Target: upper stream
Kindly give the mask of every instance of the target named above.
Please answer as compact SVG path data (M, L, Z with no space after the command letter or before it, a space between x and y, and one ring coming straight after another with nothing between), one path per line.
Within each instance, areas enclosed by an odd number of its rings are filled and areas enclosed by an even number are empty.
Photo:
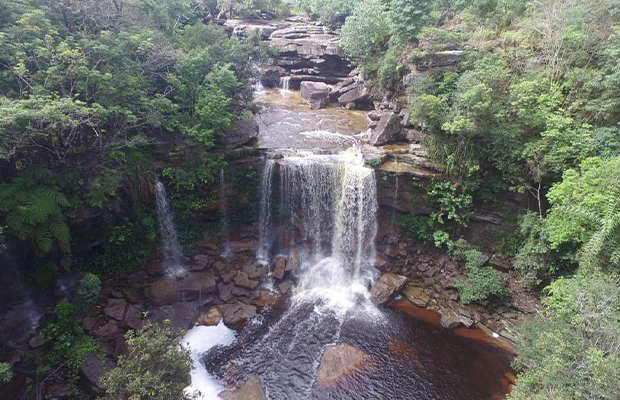
M269 90L260 93L259 100L268 104L258 118L261 125L259 147L269 150L264 160L261 182L258 261L271 265L276 257L283 256L297 265L293 272L296 283L289 298L280 300L250 321L236 334L222 326L209 328L199 327L189 332L186 338L199 365L193 376L193 389L201 389L206 399L211 399L225 384L240 385L251 375L258 376L268 399L344 399L487 400L501 398L506 389L504 374L510 371L511 355L483 341L465 338L428 321L395 309L378 308L370 301L369 290L378 276L375 266L375 237L377 233L377 193L375 171L364 164L355 134L363 129L358 113L341 109L313 111L299 102L298 93ZM317 383L317 371L326 348L334 344L347 344L362 352L364 360L354 371L328 385ZM267 287L273 278L269 275L264 283Z

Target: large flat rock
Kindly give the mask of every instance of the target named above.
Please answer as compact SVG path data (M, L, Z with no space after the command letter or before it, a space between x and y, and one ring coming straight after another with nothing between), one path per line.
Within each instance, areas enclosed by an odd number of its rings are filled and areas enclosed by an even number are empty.
M370 361L371 357L362 351L352 346L345 344L339 344L327 347L323 353L317 373L316 386L320 388L328 388L333 386L338 383L341 379L345 378L353 372L358 370Z
M267 400L266 396L259 378L255 375L251 375L246 381L243 385L235 389L226 390L220 393L219 396L222 400Z
M146 289L146 297L150 304L159 305L171 304L177 302L184 301L186 292L193 292L212 293L217 290L215 277L206 271L201 273L191 273L181 279L177 279L173 277L166 277L153 283L151 286Z

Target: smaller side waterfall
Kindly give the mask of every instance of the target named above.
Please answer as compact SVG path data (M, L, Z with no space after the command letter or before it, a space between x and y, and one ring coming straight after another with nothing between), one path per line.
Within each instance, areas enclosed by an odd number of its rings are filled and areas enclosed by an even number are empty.
M394 193L394 197L392 207L392 213L389 230L389 237L388 239L390 247L395 238L395 224L397 215L397 211L396 207L398 198L399 184L399 176L396 172L395 180Z
M163 245L163 263L164 271L168 274L174 276L180 275L184 272L183 259L183 251L178 241L172 213L168 201L165 186L158 180L156 187L156 195L157 211Z
M229 225L228 204L228 200L225 188L225 173L224 168L220 168L220 215L221 231L222 257L227 258L230 256L230 232Z
M235 40L240 40L243 38L242 35L243 29L237 26L235 26L231 34L231 38Z
M266 159L264 165L261 177L259 221L259 242L257 254L257 258L259 261L268 262L270 254L271 240L270 224L271 216L271 190L273 175L273 171L275 164L275 160L271 159Z
M279 80L279 88L281 92L285 93L290 92L290 83L291 77L289 76L287 77L281 77Z

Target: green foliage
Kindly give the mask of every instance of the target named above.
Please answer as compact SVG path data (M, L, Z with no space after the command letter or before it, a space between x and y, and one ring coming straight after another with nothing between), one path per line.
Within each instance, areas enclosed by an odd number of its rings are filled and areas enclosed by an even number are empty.
M92 353L100 354L100 349L99 345L94 338L84 333L79 316L73 306L67 303L61 303L56 306L55 320L47 325L43 330L47 344L49 348L49 360L53 365L62 362L66 362L70 372L72 379L77 379L80 366L84 363L88 355Z
M466 193L463 187L449 181L442 181L433 183L428 193L432 201L439 206L439 211L431 213L431 218L440 224L447 224L452 223L458 226L464 225L468 218L472 201L471 195Z
M13 375L12 368L11 364L2 362L4 363L0 363L0 384L2 384L7 383L11 381Z
M129 331L125 336L128 348L127 354L120 356L117 367L105 374L102 380L106 393L105 399L113 400L121 398L128 399L143 399L162 400L194 398L194 396L187 396L182 392L187 385L192 365L189 349L180 347L180 339L175 339L173 334L166 324L163 329L157 324L147 321L139 331Z
M80 280L77 293L77 297L75 303L76 310L81 314L85 314L94 307L98 300L101 288L101 281L95 274L88 273Z
M572 278L560 278L546 289L546 296L543 301L547 310L542 316L523 324L519 329L520 339L517 344L519 352L515 365L522 370L518 377L516 386L509 397L510 400L555 399L577 400L615 398L620 394L620 355L617 350L620 345L620 283L617 276L591 272L586 275L578 275Z
M390 36L389 14L386 6L380 0L371 0L371 1L359 3L355 8L351 16L346 19L346 22L342 28L342 34L341 46L349 57L359 61L362 66L367 67L370 62L375 55L383 53L387 46Z
M389 14L394 34L404 40L414 40L425 23L430 20L430 13L433 2L430 0L389 0Z
M33 243L38 255L52 251L56 246L65 253L70 251L70 232L65 220L64 212L69 206L67 199L57 186L50 182L52 171L45 169L37 169L24 172L12 179L11 183L0 183L0 215L5 217L9 233L21 240L27 240Z
M328 25L335 25L343 23L348 16L352 14L355 7L359 0L299 0L295 2L295 7L299 10L305 13L310 17Z
M404 231L411 237L419 240L425 243L432 239L432 232L436 221L426 216L411 214L406 214L399 217L399 224Z

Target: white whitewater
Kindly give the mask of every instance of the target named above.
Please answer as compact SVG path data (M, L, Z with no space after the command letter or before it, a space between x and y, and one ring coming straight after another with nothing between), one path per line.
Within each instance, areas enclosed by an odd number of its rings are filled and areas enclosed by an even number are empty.
M293 152L287 155L277 155L278 159L268 159L263 172L261 191L260 243L259 258L269 260L271 253L270 244L272 240L273 225L271 208L275 163L279 168L280 214L286 216L285 226L279 230L284 237L279 238L280 247L301 260L300 280L296 290L300 295L316 295L345 303L345 297L355 297L360 294L367 295L367 287L374 278L374 273L377 200L374 170L365 166L361 153L353 149L339 154L318 154L308 151Z
M219 399L218 393L226 388L211 376L207 371L201 360L202 355L212 348L219 345L223 346L227 346L233 343L235 339L235 332L225 326L221 321L218 326L198 326L188 331L181 343L182 346L190 349L193 363L193 368L191 374L191 385L185 389L186 394L190 395L197 394L196 399L207 400Z
M290 92L290 85L291 77L289 76L285 77L280 77L279 82L279 89L281 93L285 94Z
M165 272L169 275L176 276L183 273L185 271L183 263L183 252L178 240L174 223L173 215L168 202L165 187L162 182L158 181L156 185L156 201L158 218L163 245L163 264Z
M222 252L221 256L226 259L230 257L231 253L230 248L230 226L228 211L228 199L225 187L226 183L225 178L225 171L223 167L220 170L220 224L222 247Z

